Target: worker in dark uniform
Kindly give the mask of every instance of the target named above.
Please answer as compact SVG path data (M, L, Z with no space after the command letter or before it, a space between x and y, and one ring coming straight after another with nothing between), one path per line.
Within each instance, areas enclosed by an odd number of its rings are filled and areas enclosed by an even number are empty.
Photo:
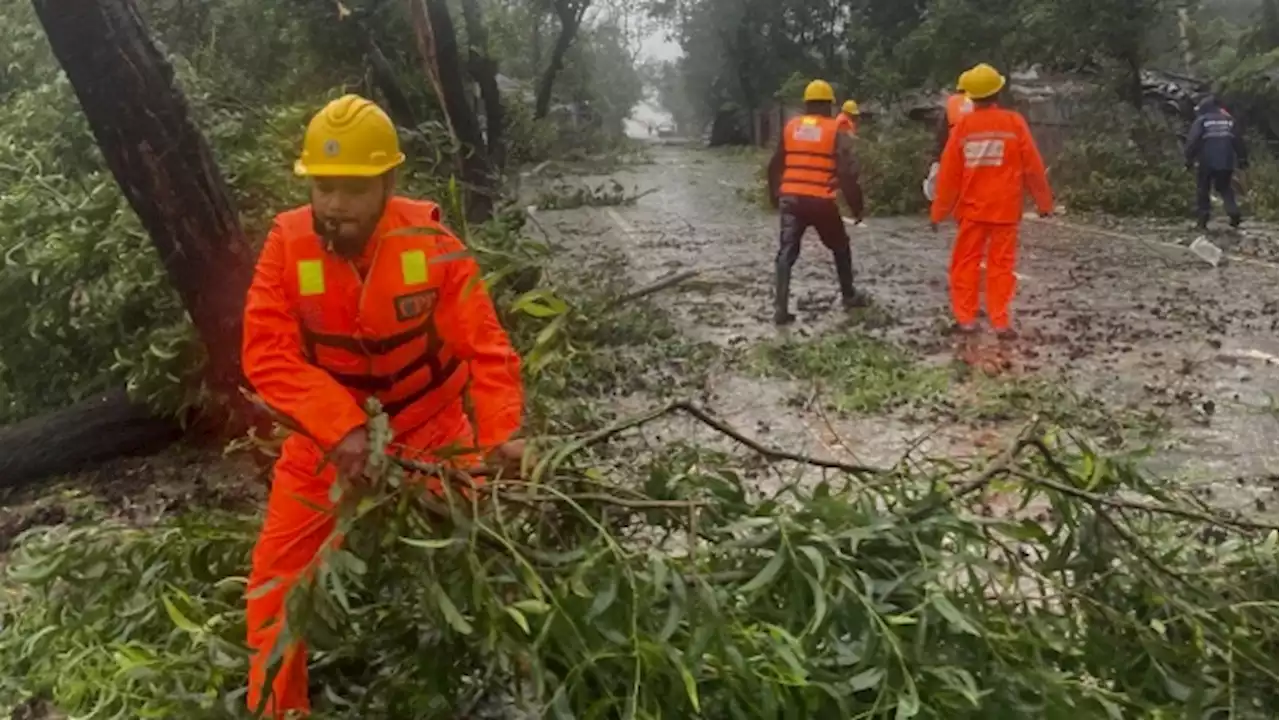
M1185 156L1188 170L1198 164L1196 200L1197 224L1199 229L1206 230L1210 215L1210 189L1216 190L1222 200L1232 228L1237 228L1241 223L1241 215L1232 185L1233 172L1238 165L1242 170L1248 167L1247 149L1235 121L1217 102L1213 96L1207 96L1197 107L1197 117L1190 129L1185 146Z
M789 311L789 294L792 269L799 255L802 236L809 227L815 227L821 241L833 254L844 307L850 309L867 305L866 297L854 289L850 241L836 201L837 187L841 191L856 221L862 221L863 201L853 149L854 135L842 130L834 112L834 91L829 83L815 79L804 90L804 113L787 122L768 169L771 204L780 209L781 219L775 281L775 324L788 325L796 319Z

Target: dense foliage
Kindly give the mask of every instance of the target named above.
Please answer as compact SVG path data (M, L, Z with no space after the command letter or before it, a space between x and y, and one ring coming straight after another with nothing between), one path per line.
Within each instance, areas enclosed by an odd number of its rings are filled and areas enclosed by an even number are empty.
M728 457L677 445L653 452L628 441L625 431L666 414L661 411L547 450L531 482L497 481L477 496L423 496L404 469L391 467L371 495L344 500L339 529L348 541L318 558L314 580L290 594L290 634L309 639L322 718L448 718L462 712L512 718L512 705L555 717L894 718L1267 717L1276 703L1277 585L1276 538L1218 519L1181 492L1143 479L1122 457L1100 457L1063 435L1033 431L985 468L910 461L889 472L849 467L815 486L791 486L762 498L754 474ZM239 717L243 700L243 580L252 534L239 517L203 516L143 529L108 522L33 531L20 541L11 572L13 593L1 606L0 658L8 670L0 681L0 706L44 696L66 711L116 717ZM994 519L986 490L1009 494L1026 512Z
M169 411L197 401L199 384L191 381L201 364L201 349L150 242L107 171L71 89L54 60L29 3L12 3L0 11L11 41L0 47L0 251L0 303L4 308L0 340L0 422L14 421L125 382L141 398ZM272 214L305 200L305 187L289 173L305 119L322 103L346 87L383 98L367 67L365 33L376 38L408 97L416 124L405 134L412 163L401 179L408 192L443 198L453 170L439 102L424 79L404 11L381 4L351 4L344 16L327 3L224 1L194 5L170 0L144 0L139 7L169 54L182 88L231 188L244 227L254 242L261 242ZM628 41L603 14L599 24L584 28L556 85L556 98L592 108L599 116L593 136L597 145L615 142L623 119L641 92ZM511 162L540 161L558 147L555 122L533 120L531 100L515 90L505 99ZM532 41L525 20L498 2L487 13L494 33L504 33L498 71L522 73L518 59ZM531 87L537 73L526 63L520 87ZM569 143L581 151L593 143L578 132Z

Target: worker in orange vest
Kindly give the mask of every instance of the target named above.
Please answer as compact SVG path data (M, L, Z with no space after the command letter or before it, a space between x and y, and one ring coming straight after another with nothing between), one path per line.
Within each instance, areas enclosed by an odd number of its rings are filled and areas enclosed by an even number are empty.
M1007 80L993 67L982 63L968 72L965 85L974 106L972 111L962 116L953 128L942 156L936 193L929 216L935 232L938 224L954 213L960 225L950 263L950 296L957 331L967 335L975 330L979 306L979 281L984 254L986 258L986 300L989 323L1003 341L1017 337L1010 320L1009 304L1016 290L1015 273L1019 225L1022 219L1024 191L1029 191L1041 216L1051 215L1054 202L1040 154L1024 118L1019 113L998 106L997 99Z
M523 398L519 359L497 318L474 261L457 238L442 223L437 205L394 195L396 169L404 160L393 124L383 110L368 100L349 94L328 104L309 122L295 173L311 179L311 204L277 215L259 258L244 312L243 366L246 377L268 405L302 429L289 436L275 465L266 516L254 549L247 591L248 646L252 650L248 704L272 717L309 712L306 650L300 644L286 648L272 686L266 689L269 659L284 619L283 601L290 586L312 569L318 553L336 530L330 491L336 481L359 486L372 450L363 401L375 396L390 419L397 454L441 463L447 454L463 467L483 459L509 467L520 462L525 446L515 435L522 422ZM464 410L464 394L468 394L477 423L474 428Z
M951 129L961 116L972 110L972 102L965 91L965 83L969 70L959 76L956 87L957 91L948 97L944 105L944 113L940 116L936 129L936 154L923 185L924 194L929 201L935 199L937 176L939 169L939 160L944 149Z
M786 123L768 168L770 196L773 206L780 209L781 222L778 254L776 258L774 320L777 325L790 325L796 318L789 311L789 294L792 269L799 255L802 236L809 227L815 227L822 243L833 253L844 307L848 309L864 306L868 299L854 288L850 241L836 201L837 187L841 190L857 223L863 215L863 201L853 149L854 135L840 130L838 119L833 117L834 93L830 83L814 79L804 90L804 112Z
M971 98L966 89L966 80L969 75L970 71L966 71L957 78L956 92L948 96L944 108L944 112L936 126L936 157L940 158L946 144L951 131L962 116L972 111L974 106Z
M845 101L837 118L839 129L857 135L858 124L860 113L858 105L854 100L850 99Z

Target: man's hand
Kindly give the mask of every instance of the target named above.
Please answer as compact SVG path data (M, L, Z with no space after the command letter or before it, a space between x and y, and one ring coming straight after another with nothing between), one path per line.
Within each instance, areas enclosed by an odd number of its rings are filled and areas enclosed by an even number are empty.
M524 439L512 439L495 447L486 458L487 463L502 470L505 475L514 476L519 476L521 472L524 458L527 451Z
M364 476L369 454L369 442L367 429L362 425L349 432L333 449L330 455L331 460L337 469L341 478L350 481L356 481Z

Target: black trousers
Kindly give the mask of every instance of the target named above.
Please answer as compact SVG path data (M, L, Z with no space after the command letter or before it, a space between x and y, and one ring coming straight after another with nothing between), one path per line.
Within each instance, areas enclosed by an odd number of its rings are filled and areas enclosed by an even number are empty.
M835 200L801 196L782 196L779 201L780 219L779 248L776 259L775 311L780 317L788 312L791 272L800 252L802 237L811 226L817 231L820 241L832 252L842 295L846 299L852 298L854 294L850 240Z
M1240 212L1232 185L1233 170L1207 170L1200 168L1197 173L1196 208L1198 222L1202 224L1207 223L1210 217L1211 210L1210 193L1212 187L1222 199L1228 217L1234 220L1240 218Z

